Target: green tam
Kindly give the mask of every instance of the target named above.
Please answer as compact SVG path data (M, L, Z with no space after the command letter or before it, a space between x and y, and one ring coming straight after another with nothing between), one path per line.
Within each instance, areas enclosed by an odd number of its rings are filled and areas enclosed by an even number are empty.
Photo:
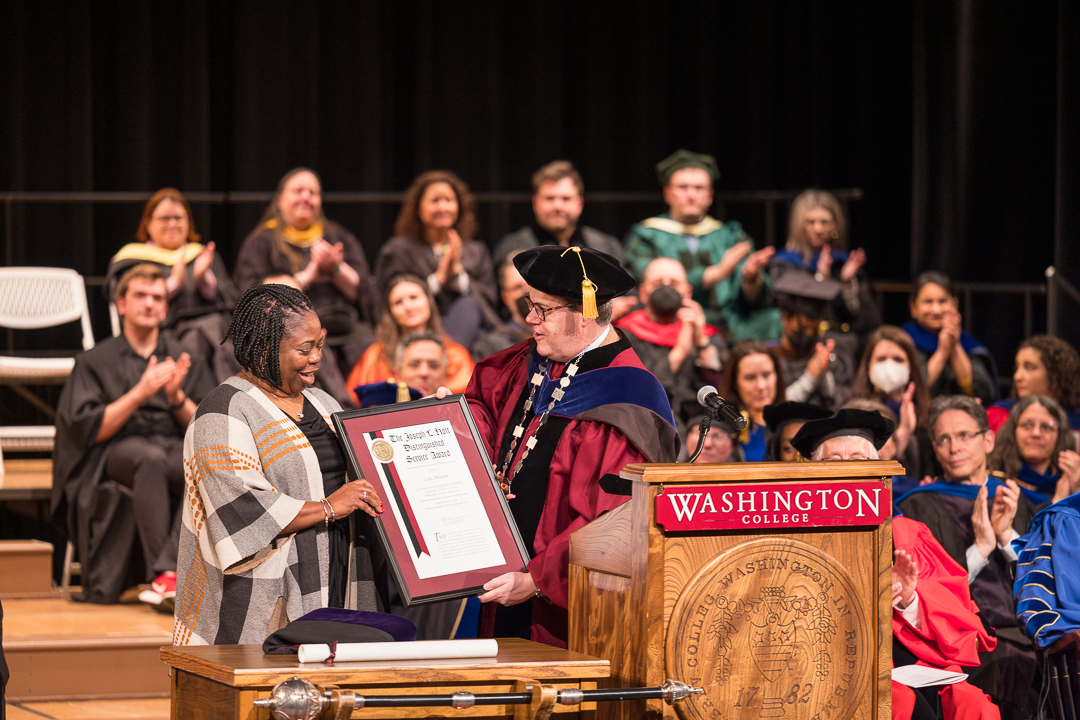
M658 182L662 187L667 185L671 177L676 171L687 168L698 168L706 171L714 182L719 179L720 175L715 158L711 155L694 153L683 149L679 149L656 165Z

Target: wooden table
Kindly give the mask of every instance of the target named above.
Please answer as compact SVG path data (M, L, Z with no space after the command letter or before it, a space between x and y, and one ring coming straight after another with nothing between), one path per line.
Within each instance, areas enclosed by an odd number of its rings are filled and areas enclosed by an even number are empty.
M458 691L477 693L514 693L516 680L533 680L563 688L596 689L598 680L609 676L609 661L519 639L499 639L499 653L495 658L384 662L343 662L328 666L324 664L299 664L295 655L264 655L259 645L163 647L159 658L172 667L172 719L201 720L224 718L239 720L269 720L269 710L254 708L254 699L268 697L274 685L295 675L317 685L331 684L368 695L448 694ZM353 718L412 718L435 717L474 718L512 718L515 706L491 705L457 710L449 707L369 708L354 711ZM569 720L576 715L591 720L595 712L595 703L584 703L579 706L555 706L555 711Z

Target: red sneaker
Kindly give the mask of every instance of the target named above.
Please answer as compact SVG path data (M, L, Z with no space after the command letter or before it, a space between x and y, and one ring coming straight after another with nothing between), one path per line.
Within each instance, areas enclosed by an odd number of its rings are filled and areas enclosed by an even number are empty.
M139 601L153 605L159 605L167 599L174 599L176 587L176 573L171 571L165 571L152 581L150 588L139 593Z

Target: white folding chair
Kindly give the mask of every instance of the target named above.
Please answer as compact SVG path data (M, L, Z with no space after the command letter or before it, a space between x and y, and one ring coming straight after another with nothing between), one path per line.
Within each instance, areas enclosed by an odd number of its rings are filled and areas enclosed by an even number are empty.
M81 322L83 350L88 350L95 345L88 311L84 281L81 275L71 269L36 267L0 268L0 327L16 329L40 329L77 321ZM23 386L30 384L47 384L62 383L69 375L74 365L74 357L22 357L0 356L0 384L12 385L12 389L51 418L55 411Z

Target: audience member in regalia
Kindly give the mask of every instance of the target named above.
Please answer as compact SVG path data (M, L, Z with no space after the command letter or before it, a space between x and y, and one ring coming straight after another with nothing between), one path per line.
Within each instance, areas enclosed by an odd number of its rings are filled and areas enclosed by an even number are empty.
M920 364L925 373L931 397L959 394L977 398L987 408L998 396L996 363L987 348L962 328L957 299L953 292L950 278L939 272L928 270L917 277L909 301L909 307L912 319L901 327L911 338L918 351Z
M488 247L474 238L476 228L475 201L465 182L450 171L434 170L419 175L407 190L394 229L395 235L382 245L375 263L375 274L380 291L385 293L391 280L402 273L420 277L435 298L445 331L463 346L469 347L492 322L498 292Z
M908 476L917 480L939 474L927 422L930 398L916 349L910 337L897 326L883 325L870 335L859 366L849 400L864 398L882 401L898 419L897 460L903 464ZM914 430L908 433L906 429L913 426Z
M384 294L384 311L377 329L377 341L367 349L348 375L345 385L351 390L359 385L393 380L394 354L401 338L410 333L431 332L441 337L448 359L448 376L445 385L456 393L463 392L470 379L474 364L469 351L444 332L438 309L430 290L419 277L407 274L398 276L389 281Z
M765 460L772 461L794 462L802 458L792 445L791 441L806 421L828 418L832 415L832 411L817 405L801 402L788 401L766 406L763 415L770 436L767 445Z
M945 550L926 526L908 517L893 517L894 560L892 584L893 665L898 666L920 664L954 671L981 666L980 653L995 649L997 641L985 626L970 593L966 572ZM877 412L844 408L831 417L806 421L792 440L792 444L802 457L815 461L857 460L877 459L893 436L895 424ZM969 719L998 720L1000 714L984 691L965 682L915 690L893 681L892 717L897 720L937 718L938 694L943 717L949 720Z
M865 269L866 255L863 249L846 252L846 224L841 204L833 194L821 190L806 190L796 197L791 206L787 244L773 256L768 272L777 280L790 271L795 270L822 280L829 278L839 282L842 288L830 301L831 314L829 319L839 326L844 325L851 331L863 336L881 324L880 314Z
M643 307L615 321L615 326L629 333L631 342L643 364L656 376L667 392L676 417L685 402L696 400L697 389L705 384L715 385L719 384L721 367L728 354L726 342L717 328L707 323L703 309L692 297L692 291L683 265L675 259L660 257L649 262L638 288L638 296Z
M189 203L179 190L163 187L146 202L136 235L137 242L126 244L110 259L105 290L110 301L114 298L119 280L125 271L141 263L151 263L161 268L166 280L168 313L161 327L173 333L188 351L208 360L213 358L229 324L229 314L238 297L238 293L213 242L203 245L195 227Z
M995 628L1000 643L993 653L984 657L981 667L971 672L971 683L987 692L1002 709L1005 717L1024 717L1037 665L1030 643L1017 629L1016 609L1012 591L1012 578L1009 564L1017 559L1011 543L1026 531L1036 509L1012 478L1002 482L988 473L987 457L995 447L995 434L990 430L983 407L973 398L959 395L937 397L931 404L929 419L935 451L943 469L943 478L918 487L896 501L901 513L927 525L952 559L966 569L972 596L987 623Z
M1038 335L1022 341L1016 354L1012 396L997 402L987 410L991 428L996 431L1005 421L1016 402L1032 394L1046 395L1054 399L1067 414L1069 427L1074 431L1080 431L1080 354L1066 341L1051 335Z
M327 345L336 351L339 367L351 367L374 339L373 326L379 315L378 294L361 244L351 232L326 218L322 208L321 181L313 170L297 166L283 176L259 224L248 236L241 247L235 269L236 283L242 293L269 275L284 274L292 275L313 304L323 326L328 332Z
M1047 395L1029 394L1014 405L1007 420L996 433L995 446L989 458L989 468L997 474L1016 480L1023 494L1035 505L1059 501L1080 490L1080 456L1077 452L1077 442L1067 423L1068 419L1062 408Z
M314 307L304 293L279 283L252 286L238 302L229 332L242 370L206 395L185 438L186 495L180 541L174 636L174 644L260 644L267 636L315 609L333 607L373 611L389 602L375 583L379 549L369 542L376 534L370 520L383 512L382 501L369 481L349 479L346 461L329 417L341 407L328 395L313 386L324 348L325 336Z
M526 300L529 288L512 262L518 250L509 254L498 268L499 289L505 315L494 328L480 336L471 348L472 356L478 362L533 336L525 318L529 312Z
M754 242L736 221L721 222L707 214L713 202L713 184L720 177L716 161L712 156L680 149L656 165L657 175L668 208L666 212L634 224L626 236L627 257L640 282L648 265L656 257L674 258L685 265L694 300L701 305L710 324L724 328L730 342L748 339L773 339L780 334L778 312L768 304L771 281L765 268L776 249L767 246L754 252Z
M788 399L815 404L831 409L844 397L848 396L855 375L858 340L855 334L835 331L826 320L828 305L840 292L840 283L828 278L818 279L804 272L787 272L774 283L773 291L780 309L783 332L778 340L770 344L787 380L786 395Z
M615 257L631 273L623 243L615 237L579 222L584 208L584 184L581 175L571 162L564 160L555 160L538 169L531 177L533 193L532 200L533 222L501 238L492 252L493 263L498 266L510 259L514 253L542 245L550 245L588 247ZM629 297L625 309L631 307L633 298ZM619 318L624 312L615 310L614 317Z
M754 462L765 460L769 435L764 416L765 406L786 401L783 373L771 349L762 341L750 340L737 343L732 349L723 373L720 389L720 395L735 405L747 420L747 427L739 433L736 446L736 452L740 460Z
M160 328L168 309L166 280L158 264L144 263L128 269L119 279L115 299L122 324L121 335L105 340L79 356L59 398L56 419L56 441L53 456L53 512L75 544L82 567L82 596L90 602L113 604L130 585L152 581L140 599L165 608L175 592L179 515L184 483L183 436L199 402L215 385L207 363L187 352L177 339ZM133 550L141 545L142 563L131 562Z

